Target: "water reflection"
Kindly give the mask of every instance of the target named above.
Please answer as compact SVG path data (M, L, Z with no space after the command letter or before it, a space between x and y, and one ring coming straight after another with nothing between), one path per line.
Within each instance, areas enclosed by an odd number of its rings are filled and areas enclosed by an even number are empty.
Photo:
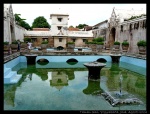
M48 72L48 76L50 77L50 86L52 86L53 88L53 86L59 90L59 91L64 87L62 86L67 86L68 84L68 74L67 76L65 72L57 71L59 72Z
M103 91L101 87L100 86L100 81L94 81L88 80L88 84L87 89L86 87L83 91L84 94L90 95L88 94L96 95L100 95Z
M88 110L89 108L95 110L109 110L118 110L114 107L111 107L107 102L105 105L105 100L100 98L102 97L98 95L102 93L103 90L110 91L119 91L120 88L119 83L120 74L122 74L123 79L122 82L122 90L127 92L136 96L141 100L143 100L146 104L146 79L144 75L134 72L122 67L113 64L109 67L106 67L101 70L101 74L102 78L100 81L92 81L87 79L88 72L86 67L82 66L84 64L79 62L76 64L81 65L79 68L68 68L71 65L66 66L67 68L60 67L67 63L60 64L62 63L52 63L52 65L59 66L58 68L37 68L36 65L29 65L25 68L19 67L21 68L15 67L11 69L17 69L18 73L23 75L21 79L17 84L11 85L4 85L4 109L7 110L22 110L20 109L33 110L41 109L50 110L73 110L80 109L84 106L83 110ZM129 105L131 106L121 106L121 110L145 110L147 106L143 105L142 108L140 104L140 106ZM93 102L93 106L89 106L84 104L90 104ZM74 71L81 71L77 73ZM19 66L23 66L22 62L21 65ZM57 89L60 90L62 91L57 91ZM90 95L96 95L96 96L92 96Z

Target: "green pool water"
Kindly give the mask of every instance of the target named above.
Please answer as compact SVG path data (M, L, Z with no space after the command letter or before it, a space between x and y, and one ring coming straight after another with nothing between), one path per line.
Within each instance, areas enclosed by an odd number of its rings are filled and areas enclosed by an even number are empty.
M10 85L4 85L4 110L146 110L146 69L142 67L138 67L130 64L125 63L121 63L122 65L131 66L127 68L129 69L123 68L116 64L112 64L105 67L101 69L100 77L100 81L92 81L88 80L88 72L87 68L83 66L83 63L72 64L60 63L51 63L45 67L43 66L47 64L35 65L27 65L27 68L23 68L20 66L24 66L28 63L20 63L11 70L16 70L18 73L23 75L22 79L16 84ZM113 107L104 98L101 94L104 91L119 91L120 87L119 86L119 80L121 73L123 77L122 84L122 90L127 92L133 95L137 98L141 100L144 104L139 104L121 105ZM139 73L134 72L138 68Z

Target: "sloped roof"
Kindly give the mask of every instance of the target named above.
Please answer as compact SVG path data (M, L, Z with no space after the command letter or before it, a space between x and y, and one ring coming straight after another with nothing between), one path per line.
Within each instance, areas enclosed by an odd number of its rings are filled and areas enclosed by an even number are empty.
M51 31L27 31L23 34L26 36L51 36Z
M67 29L70 31L79 31L79 28L75 28L71 27Z
M93 35L92 31L68 31L68 36L73 37L93 37Z
M103 21L93 26L93 27L98 26L104 23L107 23L108 21L109 20L104 20L106 21Z
M50 29L48 28L33 28L33 31L50 31Z

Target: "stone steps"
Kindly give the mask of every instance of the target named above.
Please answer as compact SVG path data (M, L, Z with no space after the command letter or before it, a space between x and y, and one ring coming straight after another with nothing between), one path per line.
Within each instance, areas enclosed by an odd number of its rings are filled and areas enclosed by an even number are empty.
M17 74L17 72L16 71L12 71L12 69L11 68L7 68L4 64L4 84L14 84L18 82L21 78L23 76L21 74Z

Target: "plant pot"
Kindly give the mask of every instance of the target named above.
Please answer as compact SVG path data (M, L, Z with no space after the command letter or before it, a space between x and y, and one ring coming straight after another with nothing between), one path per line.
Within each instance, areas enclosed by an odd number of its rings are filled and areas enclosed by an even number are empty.
M48 46L48 44L41 44L41 49L46 49Z
M75 47L75 44L67 44L67 47L72 49L73 48Z
M98 52L102 50L104 45L96 45L97 50Z
M129 45L122 45L122 50L123 52L127 52L129 47Z
M119 50L120 46L121 45L114 45L114 48L118 50Z
M141 54L145 55L146 53L146 47L144 46L138 46L139 52L139 54Z

